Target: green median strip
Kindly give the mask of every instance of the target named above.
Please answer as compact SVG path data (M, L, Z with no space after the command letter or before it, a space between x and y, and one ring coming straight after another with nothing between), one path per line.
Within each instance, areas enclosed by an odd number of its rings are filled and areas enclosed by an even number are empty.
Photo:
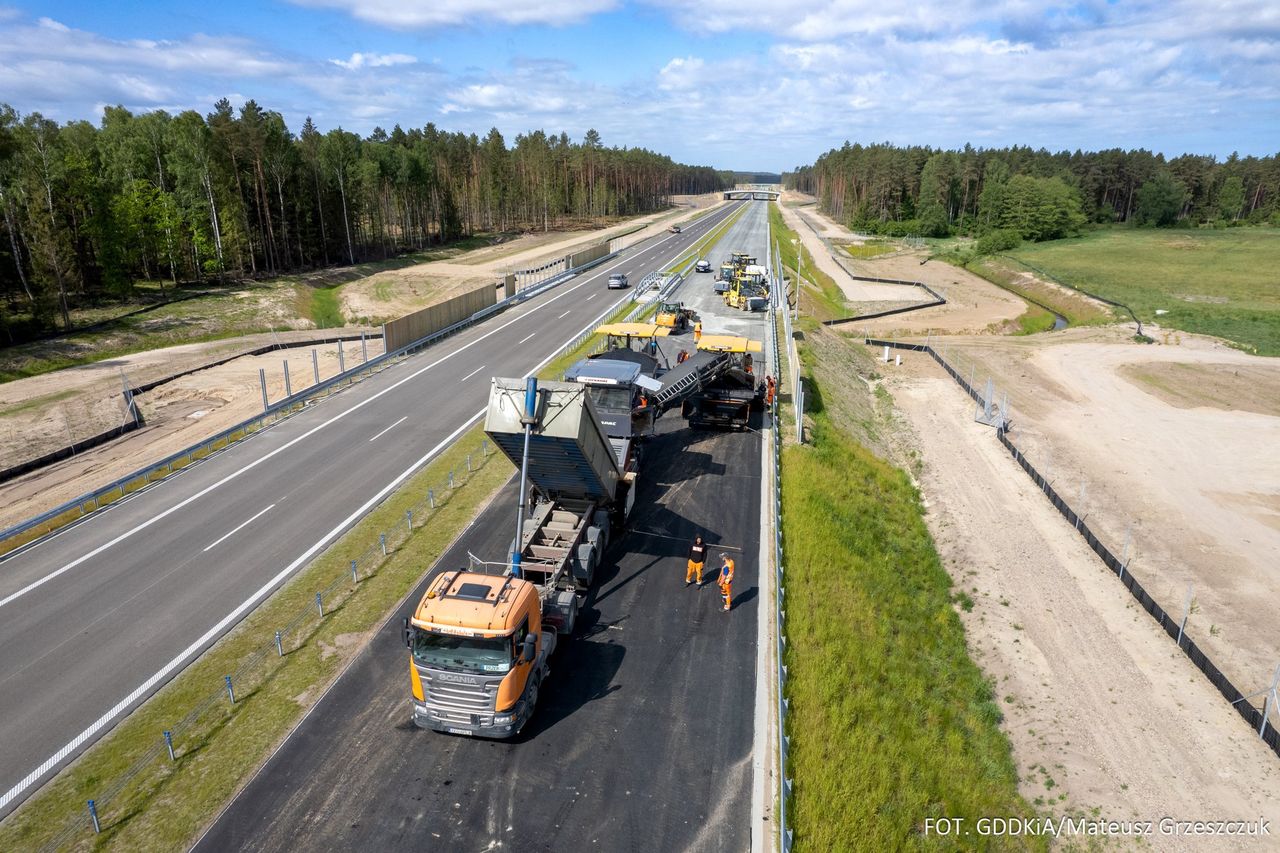
M1034 812L1018 793L1016 771L991 686L967 654L963 627L953 607L949 581L925 525L920 498L906 473L881 460L845 433L823 404L822 390L806 375L809 445L789 445L783 450L782 493L785 576L790 751L788 773L794 780L790 822L799 850L1046 849L1041 837L946 838L925 829L928 819L964 818L972 828L980 817L1033 817Z
M167 850L182 849L268 756L487 501L509 478L513 468L491 447L481 452L482 431L478 425L411 479L177 677L0 824L0 850L37 850L51 843L76 849ZM98 799L103 833L94 836L85 805L88 799ZM222 692L225 675L240 671L234 704ZM275 632L291 624L280 658L271 644ZM175 729L173 762L163 747L163 731ZM389 538L390 554L381 559L379 535L386 531L399 531ZM351 560L360 560L360 580L351 583ZM406 528L406 511L415 510L412 534ZM428 490L433 490L435 508L423 507ZM323 591L323 618L314 597ZM455 487L447 488L451 471Z
M701 238L681 257L667 266L663 273L665 275L675 274L691 263L703 256L703 252L713 246L745 213L748 207L744 204L733 214L728 217L719 225Z

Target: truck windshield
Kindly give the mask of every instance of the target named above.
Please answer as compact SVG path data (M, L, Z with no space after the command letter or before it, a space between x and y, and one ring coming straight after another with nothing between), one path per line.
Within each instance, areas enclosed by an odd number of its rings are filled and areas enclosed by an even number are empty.
M624 410L631 410L632 391L630 387L619 387L589 386L588 392L593 402L597 408L614 411Z
M511 668L513 656L510 638L475 638L433 633L420 630L415 632L413 654L416 661L425 666L432 665L466 669L489 673L507 672Z

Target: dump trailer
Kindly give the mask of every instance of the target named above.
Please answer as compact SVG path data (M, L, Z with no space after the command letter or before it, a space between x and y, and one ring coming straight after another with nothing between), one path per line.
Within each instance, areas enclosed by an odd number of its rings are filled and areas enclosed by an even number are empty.
M620 466L583 384L494 378L484 429L496 447L521 468L521 498L509 563L442 572L432 582L404 627L410 662L413 719L417 726L449 733L505 739L518 733L533 714L558 636L573 633L580 604L579 593L590 585L613 528L622 525L634 499L635 472ZM532 504L525 519L526 495Z

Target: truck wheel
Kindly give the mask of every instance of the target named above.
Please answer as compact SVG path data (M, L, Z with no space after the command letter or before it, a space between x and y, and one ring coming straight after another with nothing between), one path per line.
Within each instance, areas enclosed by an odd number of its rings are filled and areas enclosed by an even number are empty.
M579 545L578 554L578 559L581 569L580 573L575 573L575 583L579 590L585 591L590 588L594 581L594 574L597 564L596 551L595 547L589 544Z
M587 528L586 535L587 542L595 546L599 559L603 557L607 544L607 529L593 524Z
M599 549L599 556L601 560L607 548L610 537L611 527L611 521L609 511L601 509L595 511L592 518L593 524L601 530L601 534L603 541Z

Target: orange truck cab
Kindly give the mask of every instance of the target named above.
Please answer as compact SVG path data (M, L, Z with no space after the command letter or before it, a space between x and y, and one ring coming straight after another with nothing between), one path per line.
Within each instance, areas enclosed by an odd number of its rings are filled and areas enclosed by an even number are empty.
M543 603L538 585L510 576L496 576L461 570L444 572L433 579L412 617L405 621L405 640L411 654L410 665L414 723L419 727L450 733L493 738L506 738L516 735L532 715L543 680L549 673L548 661L557 641L555 627L543 625Z

